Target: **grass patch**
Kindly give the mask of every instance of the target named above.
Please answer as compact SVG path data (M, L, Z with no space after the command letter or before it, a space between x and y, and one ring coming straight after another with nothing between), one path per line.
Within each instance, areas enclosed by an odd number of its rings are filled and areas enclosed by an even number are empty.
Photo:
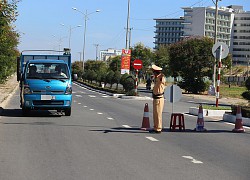
M231 107L229 106L218 106L218 107L211 105L202 105L203 109L214 110L231 110Z
M236 98L245 99L240 95L245 91L247 91L246 87L234 86L231 85L230 89L228 85L221 85L220 88L220 96L225 97L232 98Z

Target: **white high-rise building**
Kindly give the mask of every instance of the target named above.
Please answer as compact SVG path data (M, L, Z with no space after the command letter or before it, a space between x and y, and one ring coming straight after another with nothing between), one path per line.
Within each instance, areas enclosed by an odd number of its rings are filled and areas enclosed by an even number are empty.
M234 63L247 64L250 60L250 12L244 11L242 6L233 5L225 7L218 7L217 26L217 42L222 42L226 43L229 47L229 51L232 55ZM180 40L183 38L194 36L206 36L215 39L215 15L216 11L215 7L183 7L184 12L184 16L178 20L173 18L172 21L181 22L182 25L178 31L181 31L182 36L177 38ZM161 44L170 44L176 41L169 41L167 36L165 37L166 33L170 32L164 32L165 29L171 29L176 27L172 24L168 24L168 22L171 22L171 19L156 19L155 44L155 49Z
M230 51L232 52L233 57L233 61L238 64L243 64L245 65L249 63L250 61L250 12L243 11L243 7L241 6L235 6L231 5L233 6L228 6L234 9L234 21L232 29L232 38Z
M183 26L182 24L184 20L184 18L179 18L181 19L153 19L156 20L156 25L155 37L155 49L158 49L160 45L165 45L174 43L180 41L182 36L183 36Z
M183 36L185 37L196 36L205 36L213 38L215 37L215 7L195 7L193 8L189 7L183 7L184 11L184 26L183 30L184 32ZM224 7L220 8L218 8L217 27L217 42L223 42L230 46L231 32L232 27L233 23L233 9Z

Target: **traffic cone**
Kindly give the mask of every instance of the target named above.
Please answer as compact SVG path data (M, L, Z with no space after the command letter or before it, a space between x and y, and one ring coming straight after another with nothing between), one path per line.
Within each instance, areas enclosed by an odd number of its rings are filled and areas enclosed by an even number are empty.
M149 115L148 103L146 103L144 108L144 112L142 124L141 128L142 130L146 130L150 128Z
M235 128L231 131L236 132L240 132L238 133L245 132L244 128L243 127L242 119L241 108L240 106L237 106L236 119L235 124Z
M203 110L202 105L199 105L199 108L197 121L196 128L193 130L198 131L206 131L205 127L204 129L204 125Z

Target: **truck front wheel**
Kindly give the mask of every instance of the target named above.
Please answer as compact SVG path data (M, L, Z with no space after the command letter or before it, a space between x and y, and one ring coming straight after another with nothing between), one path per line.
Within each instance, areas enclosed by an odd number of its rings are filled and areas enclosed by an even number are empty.
M65 109L65 116L70 116L71 114L71 108L67 108L69 109Z
M27 116L29 113L30 111L31 110L24 107L22 107L22 114L23 116Z

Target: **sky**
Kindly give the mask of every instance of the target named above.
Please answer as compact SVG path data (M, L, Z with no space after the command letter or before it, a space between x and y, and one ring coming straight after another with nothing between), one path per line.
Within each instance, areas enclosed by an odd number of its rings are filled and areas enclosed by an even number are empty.
M84 14L87 10L88 17L86 29L85 54L85 60L96 58L96 51L105 50L109 48L122 49L126 47L126 32L128 12L128 0L22 0L18 4L18 9L19 15L15 23L16 29L21 34L20 43L18 46L19 51L35 49L42 49L61 50L70 45L72 57L72 61L78 61L82 59L84 32ZM130 0L130 15L131 41L131 47L140 42L149 48L154 48L154 40L155 22L154 18L178 18L183 15L183 11L182 7L200 7L215 6L212 0ZM243 6L243 10L250 11L250 0L223 0L218 2L218 6L239 5ZM76 7L78 11L72 10ZM100 13L95 11L100 9ZM70 35L71 28L71 37Z

